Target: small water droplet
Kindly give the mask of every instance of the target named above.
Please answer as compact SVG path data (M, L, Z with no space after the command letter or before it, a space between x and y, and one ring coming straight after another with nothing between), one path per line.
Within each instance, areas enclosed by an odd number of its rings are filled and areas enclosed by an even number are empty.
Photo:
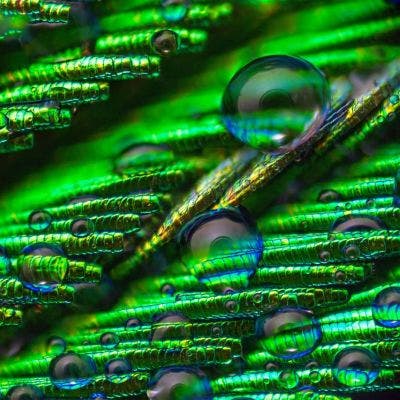
M80 238L85 237L89 235L94 232L94 227L93 223L90 219L86 218L75 219L71 224L71 233L75 236Z
M64 339L58 336L51 336L47 341L47 352L53 354L60 354L64 352L66 348L66 343Z
M352 260L357 258L359 257L361 253L359 248L358 246L354 244L349 244L351 245L347 245L343 250L345 257Z
M166 283L162 286L161 291L161 293L167 295L171 296L174 295L175 291L175 287L173 285Z
M318 197L318 201L325 203L336 202L334 201L339 201L341 197L339 193L337 191L329 189L327 189L321 191Z
M161 0L161 9L162 15L165 20L169 22L176 22L180 21L185 18L189 8L189 4L190 4L189 0Z
M372 307L372 314L374 319L377 324L389 328L395 328L400 326L400 287L395 286L384 289L378 294L373 302Z
M37 387L33 385L18 385L20 386L15 386L10 389L9 390L6 395L6 399L9 400L44 400L44 395L42 391Z
M93 379L96 373L96 367L94 362L88 355L81 355L74 353L65 353L67 354L62 354L52 359L49 369L51 382L58 388L64 390L75 390L83 387L89 384Z
M368 350L360 347L349 347L338 354L335 359L334 363L333 374L339 383L352 387L357 387L370 384L377 378L379 371L379 362L375 354Z
M154 33L151 39L152 49L157 53L161 55L169 55L175 53L178 48L178 36L174 31L166 29L167 30L162 30Z
M115 383L121 383L129 380L132 371L132 367L130 363L127 359L123 358L119 358L111 360L106 364L105 369L105 374L108 381Z
M141 321L139 319L135 318L132 318L128 319L125 325L126 329L130 329L135 328L141 325Z
M119 339L118 335L112 332L109 332L102 334L100 338L100 344L104 347L108 349L112 349L116 347L119 343Z
M278 311L267 317L260 318L257 323L258 336L261 337L260 343L265 350L272 354L285 359L292 359L302 357L312 352L318 344L322 337L322 333L320 325L310 312L306 310L298 308L285 308Z
M279 384L285 389L291 390L297 387L299 383L299 378L296 372L291 370L286 370L288 371L282 371L279 376Z
M51 214L46 211L38 210L32 212L29 217L29 225L32 230L37 231L43 231L47 229L50 225L52 221L52 219Z
M228 300L225 304L225 307L228 312L233 313L237 313L239 310L239 305L236 301L232 300Z

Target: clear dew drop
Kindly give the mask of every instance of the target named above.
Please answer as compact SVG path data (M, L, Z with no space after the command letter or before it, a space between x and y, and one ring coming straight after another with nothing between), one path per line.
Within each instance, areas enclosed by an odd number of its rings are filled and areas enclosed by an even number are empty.
M161 0L161 9L162 15L165 20L169 22L176 22L180 21L185 18L189 8L190 2L189 0Z
M279 378L279 384L285 389L289 390L293 389L297 387L299 383L299 378L296 372L292 370L285 370L280 373Z
M125 326L126 329L130 329L135 328L141 325L141 321L139 319L135 318L131 318L127 320Z
M209 391L207 378L202 371L195 369L181 367L183 368L174 367L161 370L151 379L147 393L149 400L167 400L171 399L178 400L193 400L203 398L207 399Z
M61 337L57 336L51 336L47 341L47 353L54 354L52 355L57 355L63 353L66 349L66 344L65 340Z
M158 54L165 56L175 53L178 48L178 36L174 31L166 29L167 30L162 30L154 33L151 39L151 44L154 51Z
M28 259L20 266L19 273L19 278L25 287L35 292L47 293L55 290L64 278L66 269L59 265L50 271L43 272L39 267L32 266ZM64 256L63 251L56 245L38 243L27 247L22 250L23 255L41 256L45 257L56 256Z
M343 385L351 387L357 387L371 384L377 378L379 371L379 361L374 353L366 349L359 347L349 347L338 354L335 358L333 369L333 374L337 381Z
M9 390L6 395L5 399L8 400L44 400L44 396L42 391L37 387L33 385L18 385L20 386L15 386L10 389Z
M116 383L121 383L129 380L132 371L132 367L130 363L127 359L123 358L118 358L109 361L105 367L105 375L107 379L111 382Z
M79 237L80 238L85 237L89 235L94 232L94 227L93 223L90 219L86 218L75 219L71 224L71 232L75 237Z
M83 387L89 384L93 379L96 373L96 367L93 359L86 355L82 355L75 353L65 353L67 354L62 354L52 359L49 369L50 378L54 386L63 390L75 390Z
M276 55L259 58L251 62L239 70L233 77L225 89L222 102L222 114L224 123L227 128L236 138L252 147L267 150L279 148L285 150L293 148L315 134L323 124L330 108L330 95L329 86L322 72L305 60L285 55Z
M41 210L37 210L32 212L29 217L29 225L32 230L37 231L43 231L47 229L50 225L52 221L52 218L50 214L46 211Z
M389 328L395 328L400 326L400 287L393 286L382 290L376 297L373 302L372 307L372 314L374 319L377 324Z
M295 359L311 353L319 343L322 337L322 333L320 325L309 311L298 308L285 308L278 311L267 317L260 318L257 323L258 336L260 337L260 343L264 349L276 356L286 359Z
M119 342L119 338L118 335L112 332L109 332L102 334L100 338L100 343L104 348L108 349L112 349L118 346Z

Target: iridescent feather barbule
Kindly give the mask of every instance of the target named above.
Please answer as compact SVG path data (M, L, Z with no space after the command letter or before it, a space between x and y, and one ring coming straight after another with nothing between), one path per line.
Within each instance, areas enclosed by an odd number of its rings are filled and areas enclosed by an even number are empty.
M398 138L400 105L400 9L397 1L371 0L231 0L227 1L205 0L0 0L0 182L0 398L11 400L73 399L321 400L397 398L400 392L400 163Z

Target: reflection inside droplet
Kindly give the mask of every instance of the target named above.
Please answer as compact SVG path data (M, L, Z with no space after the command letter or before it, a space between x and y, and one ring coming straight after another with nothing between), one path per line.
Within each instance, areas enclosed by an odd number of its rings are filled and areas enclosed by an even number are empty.
M165 20L169 22L177 22L181 20L186 16L189 6L189 0L161 0L161 8L162 14Z
M381 291L376 297L372 305L372 312L375 322L379 325L390 328L399 327L400 325L400 287L390 287Z
M127 359L123 358L117 358L119 359L114 359L108 362L105 367L105 374L108 381L115 383L121 383L127 381L130 377L132 371L132 367L130 363Z
M39 211L34 211L30 214L29 219L29 225L32 230L37 231L42 231L47 229L50 225L52 221L52 218L50 214L46 211L38 210Z
M241 141L253 147L268 150L290 145L294 146L302 142L317 132L324 122L330 108L330 97L328 84L323 74L310 63L302 59L283 55L261 57L251 62L238 71L231 80L225 90L222 103L223 120L228 130Z

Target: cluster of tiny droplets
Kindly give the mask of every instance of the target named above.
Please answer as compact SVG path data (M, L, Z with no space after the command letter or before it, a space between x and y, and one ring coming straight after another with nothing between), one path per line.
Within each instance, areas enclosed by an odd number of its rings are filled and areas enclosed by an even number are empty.
M353 395L378 396L376 392L389 391L393 399L400 389L400 147L396 139L400 109L400 14L397 1L373 0L347 0L328 2L317 0L91 0L0 0L0 51L8 54L0 68L0 154L32 148L34 135L82 129L70 124L82 104L82 116L98 102L110 99L110 117L116 124L60 150L47 167L34 171L3 192L0 207L0 398L11 400L75 399L224 400L350 400ZM158 95L145 104L124 112L114 110L112 94L132 89L139 99L149 80L158 80ZM167 83L172 80L179 82L173 90ZM171 67L180 69L171 77Z

